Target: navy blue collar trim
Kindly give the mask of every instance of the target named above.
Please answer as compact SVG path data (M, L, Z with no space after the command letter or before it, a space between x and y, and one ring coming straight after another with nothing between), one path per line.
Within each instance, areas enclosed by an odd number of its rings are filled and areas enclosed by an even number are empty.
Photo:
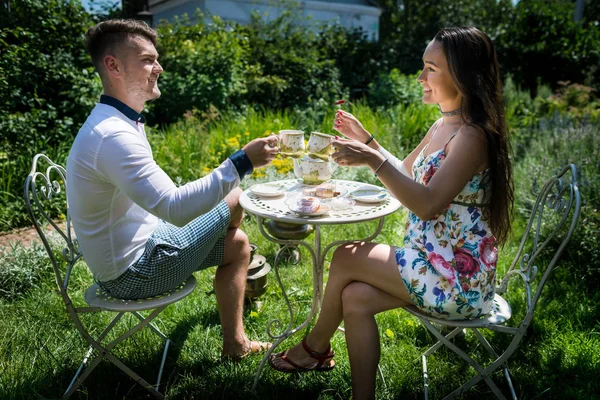
M115 108L122 113L127 117L137 123L145 123L146 121L145 117L128 106L126 104L115 98L107 95L101 95L100 99L100 103L105 104L111 106Z

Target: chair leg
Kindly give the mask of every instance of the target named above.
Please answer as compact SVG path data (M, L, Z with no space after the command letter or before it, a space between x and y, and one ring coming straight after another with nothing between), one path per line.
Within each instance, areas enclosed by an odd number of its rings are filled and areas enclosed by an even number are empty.
M165 335L151 322L148 325L150 329L160 337L165 343L165 345L160 366L156 384L154 386L158 392L160 384L169 347L173 342ZM146 319L138 312L132 312L142 323Z
M426 356L424 353L422 357L423 379L424 377L424 394L425 400L429 400L428 391L428 376L427 367Z
M149 323L149 325L148 325L150 328L152 330L166 342L168 340L169 340L167 336L162 333L153 323ZM138 312L132 312L132 314L136 316L139 320L143 322L145 319L145 317Z
M446 346L459 356L472 367L476 370L476 376L445 397L445 399L452 399L468 390L478 382L483 379L498 398L502 400L506 400L498 388L488 375L498 367L491 368L489 367L485 369L471 358L471 357L453 343L448 341L462 329L457 328L446 336L442 335L430 322L422 318L421 321L434 335L439 341L424 353L423 358L435 351L442 345ZM426 369L423 370L426 376Z
M378 374L382 382L382 386L385 388L387 387L386 384L382 370L380 365L378 364L377 368L378 370Z
M84 367L87 363L94 349L95 348L104 350L100 344L104 338L114 327L120 320L124 314L121 312L116 315L100 335L95 340L96 347L92 344L75 374L70 384L63 395L63 399L66 399L70 397L99 363L103 357L97 356L86 369L81 377L79 377ZM75 324L84 338L90 337L87 332L81 331L84 328L78 324Z
M141 321L130 329L119 336L104 347L100 344L104 338L121 318L125 313L119 313L93 343L84 360L63 397L65 399L69 398L103 359L107 359L157 398L164 399L164 395L158 391L163 371L170 342L171 342L166 336L150 323L167 306L163 306L156 309L149 315L145 318L140 315L135 315ZM162 357L158 375L158 381L155 385L151 385L139 375L114 356L111 351L114 348L120 343L139 331L146 326L150 326L152 330L165 340L165 346ZM87 367L79 377L79 375L86 362L95 347L100 353Z
M500 357L496 352L491 345L487 340L481 333L477 328L472 328L476 336L490 355L494 357L495 360L498 360ZM504 374L509 385L509 386L513 400L517 400L516 393L514 389L507 364L504 364Z

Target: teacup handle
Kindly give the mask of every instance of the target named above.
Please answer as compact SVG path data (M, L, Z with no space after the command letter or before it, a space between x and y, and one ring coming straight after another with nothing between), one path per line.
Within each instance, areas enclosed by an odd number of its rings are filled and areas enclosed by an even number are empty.
M331 157L329 161L331 168L331 173L333 174L335 171L339 166L339 164L335 162ZM333 165L332 167L331 165L332 163Z
M275 146L272 147L278 147L278 153L282 152L281 151L281 145L280 147L281 141L281 136L279 134L275 134L273 131L271 134L271 136L274 136L277 140L277 142Z

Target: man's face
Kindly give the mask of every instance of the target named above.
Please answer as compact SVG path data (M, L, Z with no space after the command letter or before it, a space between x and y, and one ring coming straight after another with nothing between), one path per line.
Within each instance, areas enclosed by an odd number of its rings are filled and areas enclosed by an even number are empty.
M151 41L139 36L133 36L129 41L122 49L123 71L123 79L127 96L134 102L142 105L146 102L160 97L161 93L158 87L157 82L159 75L163 70L158 61L158 54L155 47Z

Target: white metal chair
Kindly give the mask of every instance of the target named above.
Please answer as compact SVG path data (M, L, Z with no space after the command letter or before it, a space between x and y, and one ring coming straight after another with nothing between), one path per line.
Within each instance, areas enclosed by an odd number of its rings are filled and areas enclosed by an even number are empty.
M69 293L69 280L74 266L82 256L76 239L73 234L66 196L66 172L64 167L53 162L46 155L38 154L33 159L32 167L25 183L24 197L30 217L40 237L52 263L59 291L68 313L82 337L90 346L63 397L67 398L72 395L100 362L106 359L118 367L157 398L164 398L163 394L159 391L159 387L168 349L171 342L151 321L170 304L182 299L192 292L197 284L193 275L173 291L151 298L136 300L125 300L112 297L94 283L86 291L84 297L89 307L75 307ZM149 328L165 342L156 385L150 384L113 355L113 348L145 327ZM95 338L79 315L86 313L96 313L105 311L114 312L115 316L102 332ZM103 343L106 337L126 313L131 313L139 322L108 343ZM66 227L56 223L49 215L49 207L57 206L55 199L64 194L65 199L60 201L66 208ZM59 235L61 239L62 255L58 256L54 254L45 232L49 223ZM37 168L41 162L47 164L45 170ZM147 316L143 316L140 311L151 310Z
M504 277L496 289L493 308L489 314L481 319L457 321L450 321L430 317L413 306L405 307L407 311L418 318L422 323L436 338L437 342L422 354L422 359L425 390L425 399L429 399L428 386L427 357L443 346L447 347L469 364L476 372L475 376L447 395L444 399L455 399L483 379L498 399L506 399L491 378L491 374L502 367L513 399L517 399L506 362L518 348L534 316L535 309L545 284L553 270L558 266L557 262L563 250L569 241L575 228L580 213L581 199L577 184L577 171L575 165L569 164L545 183L532 207L530 217L516 255ZM521 320L513 320L510 326L505 325L512 317L511 307L502 295L506 293L510 282L514 278L520 278L524 284L526 313ZM450 340L464 330L472 332L490 355L490 361L482 365L470 356L469 349L463 350ZM488 329L501 334L511 335L510 344L500 349L495 349L479 330ZM539 257L550 243L558 246L547 265L538 267ZM440 332L451 330L447 335Z

